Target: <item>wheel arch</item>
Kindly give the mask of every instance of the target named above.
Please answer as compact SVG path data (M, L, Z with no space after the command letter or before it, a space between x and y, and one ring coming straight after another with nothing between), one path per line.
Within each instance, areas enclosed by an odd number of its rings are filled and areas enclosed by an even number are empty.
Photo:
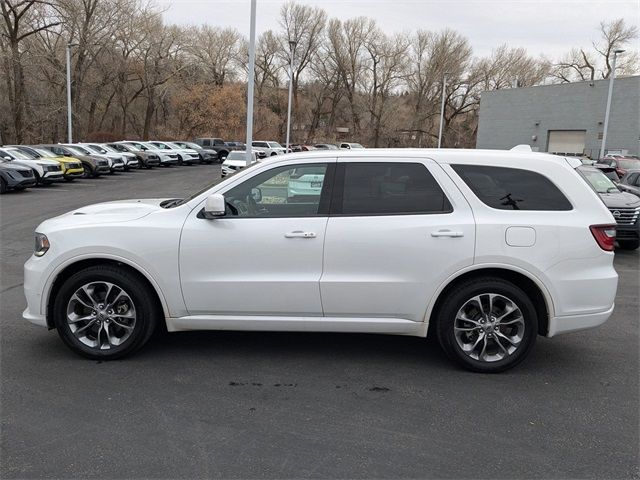
M65 280L75 273L85 268L100 265L111 265L126 269L140 277L143 282L149 287L162 311L165 319L169 316L167 303L159 287L149 274L139 267L123 259L110 258L104 257L93 257L89 258L78 259L63 266L61 270L55 273L54 277L45 300L45 308L47 327L50 329L54 328L52 321L53 299L63 284Z
M439 310L450 292L461 283L475 278L488 277L500 278L508 281L523 289L526 294L530 297L536 309L538 320L538 334L546 336L549 330L549 322L554 313L552 297L541 281L535 277L511 266L495 265L479 265L467 270L459 272L444 282L434 296L435 300L431 304L426 316L427 322L427 333L429 337L434 331Z

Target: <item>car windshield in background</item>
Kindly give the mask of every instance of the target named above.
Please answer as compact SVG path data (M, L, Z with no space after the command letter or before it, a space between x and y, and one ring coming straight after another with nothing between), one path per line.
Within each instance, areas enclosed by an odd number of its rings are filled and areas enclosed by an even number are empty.
M181 142L182 146L183 144L185 148L197 149L201 149L202 147L192 142Z
M355 143L351 143L353 144L350 144L352 149L360 149L364 148L361 144Z
M226 159L229 160L246 160L246 152L244 151L233 151L228 154L228 155Z
M35 158L34 157L27 154L18 149L14 148L9 148L5 150L7 152L12 156L17 159L28 160L32 160Z
M594 189L598 193L616 193L620 191L615 184L604 173L599 170L594 169L578 168L579 173L581 174Z
M96 145L90 145L87 147L95 152L102 154L106 154L107 152L105 149Z
M619 167L625 169L640 169L640 160L632 159L618 159L617 162Z
M90 155L93 153L92 152L82 149L78 146L70 147L65 147L65 148L75 155Z
M167 145L172 148L174 149L178 149L191 148L191 147L185 145L184 147L181 146L175 143L169 142L168 141Z
M48 150L41 148L34 148L32 147L37 153L43 157L61 157L62 155L57 154L49 150Z
M271 148L283 148L280 143L274 142L268 142L268 146Z

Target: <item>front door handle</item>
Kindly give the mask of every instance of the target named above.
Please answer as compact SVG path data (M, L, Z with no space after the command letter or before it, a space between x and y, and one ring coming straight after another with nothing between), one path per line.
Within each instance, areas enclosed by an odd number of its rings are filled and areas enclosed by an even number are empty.
M294 231L284 234L285 238L315 238L316 236L317 235L313 232L298 231Z
M460 231L444 230L440 230L431 233L432 238L433 237L449 237L456 238L463 237L464 233Z

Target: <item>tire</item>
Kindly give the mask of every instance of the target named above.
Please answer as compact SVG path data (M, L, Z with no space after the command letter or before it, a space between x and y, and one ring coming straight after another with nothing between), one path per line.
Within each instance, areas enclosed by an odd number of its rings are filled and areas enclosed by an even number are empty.
M135 272L110 265L97 265L80 270L67 279L57 293L53 307L53 323L64 343L73 351L87 358L98 360L111 360L121 358L134 352L143 346L151 336L162 314L155 297L146 282ZM84 287L93 297L80 291ZM109 301L115 306L112 310L107 307ZM114 285L108 292L109 284ZM104 295L108 295L107 302Z
M500 278L486 277L471 280L458 285L448 296L437 311L435 318L438 341L448 357L468 370L484 373L497 373L512 368L525 359L536 342L538 327L536 310L530 298L517 286ZM479 297L483 305L481 312L478 303L473 297ZM505 314L513 305L518 309ZM488 315L490 298L493 307ZM466 318L461 320L461 314ZM501 316L505 318L499 322ZM462 329L456 331L455 327Z
M177 164L178 166L182 166L183 164L183 160L181 155L178 155L178 160Z
M7 182L3 179L5 178L0 178L0 194L2 194L6 193L8 189L7 184Z
M65 181L68 182L72 182L76 179L73 177L65 177Z
M620 249L627 250L634 250L639 248L640 246L640 240L618 240L618 245Z
M272 152L270 156L277 156L277 153L273 152Z
M229 152L224 150L219 152L218 153L218 163L223 163L229 154Z

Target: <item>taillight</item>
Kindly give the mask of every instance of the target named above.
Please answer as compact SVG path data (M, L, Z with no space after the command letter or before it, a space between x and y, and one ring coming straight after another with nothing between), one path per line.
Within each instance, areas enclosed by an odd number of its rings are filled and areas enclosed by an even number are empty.
M591 225L590 228L591 232L598 244L603 250L608 251L613 251L615 247L616 231L616 225Z

